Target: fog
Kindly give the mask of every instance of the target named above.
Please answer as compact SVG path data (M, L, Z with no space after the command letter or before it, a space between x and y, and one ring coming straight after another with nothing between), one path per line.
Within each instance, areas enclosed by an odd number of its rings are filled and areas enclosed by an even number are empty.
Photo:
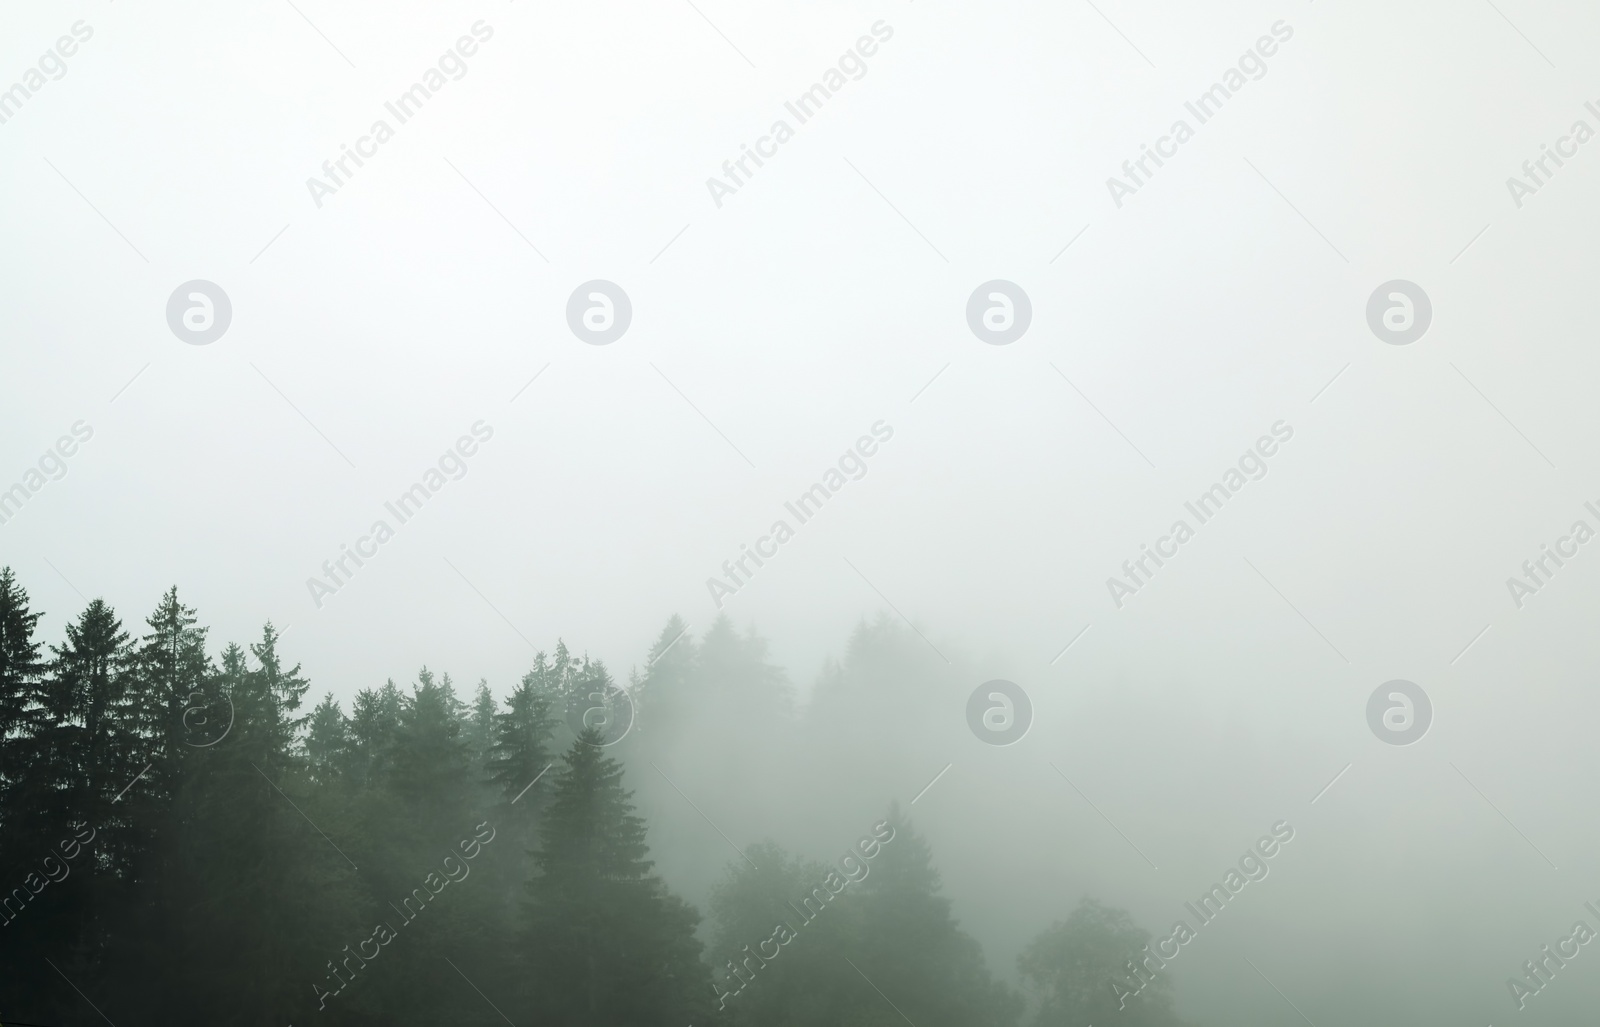
M8 1022L453 1023L1166 1025L1572 1023L1600 997L1586 944L1600 933L1600 832L1584 812L1591 799L1600 498L1590 305L1600 102L1588 80L1600 14L1579 4L957 3L345 5L287 0L259 5L76 3L9 10L0 41L0 568L0 894L0 1014ZM499 829L478 870L357 977L328 968L482 823ZM752 974L730 971L843 854L863 869ZM131 638L91 653L79 637L100 599ZM74 860L56 834L98 837Z

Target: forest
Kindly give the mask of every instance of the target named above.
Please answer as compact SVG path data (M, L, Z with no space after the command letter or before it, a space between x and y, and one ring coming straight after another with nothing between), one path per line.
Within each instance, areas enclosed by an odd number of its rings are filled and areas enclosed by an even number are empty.
M403 687L390 680L360 688L346 707L307 679L270 623L253 642L217 645L173 587L138 627L96 598L48 642L24 587L8 568L0 572L0 1012L5 1024L172 1023L268 1027L326 1024L850 1027L1082 1027L1087 1024L1178 1026L1168 976L1139 964L1152 937L1124 912L1086 897L1062 907L1053 925L1024 943L1016 967L996 968L953 914L934 852L903 801L922 781L904 769L911 740L944 731L906 701L925 685L927 653L907 629L886 618L862 622L801 703L759 636L719 619L696 637L674 616L623 685L605 666L558 641L510 688L464 687L426 667ZM717 824L738 807L763 834L729 838ZM870 710L902 712L886 731Z

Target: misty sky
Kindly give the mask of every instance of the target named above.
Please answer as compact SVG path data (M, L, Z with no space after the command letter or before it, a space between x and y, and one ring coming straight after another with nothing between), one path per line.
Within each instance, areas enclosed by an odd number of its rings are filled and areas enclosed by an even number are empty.
M1299 1022L1244 956L1313 1019L1354 1007L1408 1021L1565 1023L1600 997L1599 955L1583 956L1520 1014L1504 982L1600 898L1600 834L1591 810L1600 544L1585 544L1519 605L1507 582L1600 504L1591 302L1600 139L1585 141L1520 196L1506 182L1593 113L1600 11L1576 3L1070 3L547 4L119 3L9 6L0 31L0 90L43 68L0 126L0 490L40 468L40 485L0 528L0 557L30 589L51 642L88 597L105 596L131 628L174 583L221 645L276 623L319 694L412 680L421 664L503 692L558 636L626 678L673 612L700 634L722 613L760 632L802 696L862 616L905 616L935 647L951 723L980 681L1007 677L1029 693L1036 721L1021 744L953 746L950 773L916 807L960 916L1006 975L1023 941L1088 893L1125 907L1157 934L1278 820L1297 837L1174 968L1182 1010L1256 1009L1265 1022ZM1433 702L1433 725L1415 745L1386 745L1367 724L1367 697L1392 678L1416 682ZM588 345L567 324L568 297L597 278L625 289L633 319L614 344ZM1033 320L1017 342L989 345L966 322L972 290L998 278L1026 291ZM220 285L233 310L221 339L192 346L168 327L168 297L192 279ZM1394 346L1368 326L1368 296L1392 279L1416 283L1433 306L1422 338ZM1293 432L1206 524L1185 509L1280 423ZM785 510L878 423L893 430L809 522ZM782 518L795 532L719 609L707 583ZM1182 519L1196 530L1120 609L1107 582ZM1276 49L1205 124L1185 109L1281 22ZM307 583L382 519L394 534L319 608ZM803 125L786 109L881 23L874 50ZM386 510L477 425L477 443L405 524ZM729 195L706 185L782 119L794 132ZM1194 132L1130 193L1106 185L1182 118ZM394 130L331 194L306 185L382 119ZM442 86L403 124L385 107L439 67ZM93 432L61 462L46 456L80 422ZM905 767L904 803L940 769ZM71 56L41 60L82 22Z

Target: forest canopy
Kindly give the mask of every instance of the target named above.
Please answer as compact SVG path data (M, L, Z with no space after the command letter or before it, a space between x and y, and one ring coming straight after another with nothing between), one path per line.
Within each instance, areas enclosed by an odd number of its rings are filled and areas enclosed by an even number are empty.
M1144 987L1132 960L1151 937L1121 912L1086 900L1026 946L1015 986L998 976L951 911L932 848L887 787L862 802L877 807L847 834L820 836L802 853L763 838L727 838L699 804L733 788L790 817L823 800L796 790L796 772L820 752L849 760L864 789L877 787L898 754L882 737L864 745L862 706L897 707L924 682L926 654L908 631L885 619L861 624L802 706L759 637L720 619L698 639L674 616L624 685L601 663L558 642L506 690L459 686L448 674L420 667L412 682L361 687L347 705L314 688L269 622L254 641L218 646L174 587L131 630L104 600L93 600L47 645L25 588L4 568L0 585L0 1016L36 1024L86 1023L91 1016L262 1027L294 1023L664 1025L998 1027L1175 1026L1168 981ZM1118 1002L1132 980L1137 1002Z

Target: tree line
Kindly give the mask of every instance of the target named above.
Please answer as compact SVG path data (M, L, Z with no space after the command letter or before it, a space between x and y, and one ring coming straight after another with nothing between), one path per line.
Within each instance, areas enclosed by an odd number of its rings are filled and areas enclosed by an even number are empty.
M759 637L720 619L697 638L674 616L622 690L603 663L556 644L502 697L422 668L413 683L360 689L346 709L330 694L313 703L310 684L269 623L254 642L213 647L195 612L170 588L135 635L104 600L95 599L47 646L26 592L9 569L0 569L0 1020L66 1025L99 1018L266 1027L444 1022L466 1025L881 1027L1079 1027L1086 1023L1177 1026L1164 974L1119 1008L1118 989L1140 973L1130 961L1151 938L1123 912L1086 899L1028 944L1018 965L1020 988L999 979L953 915L930 846L899 807L883 799L857 832L797 853L771 841L732 843L694 801L729 793L773 797L750 822L804 815L805 753L858 754L866 769L894 761L854 711L865 701L895 704L919 671L905 631L886 619L861 624L802 709ZM595 713L595 697L606 697L599 721L625 716L632 729L618 740L573 711ZM665 884L667 876L702 895L705 913Z

